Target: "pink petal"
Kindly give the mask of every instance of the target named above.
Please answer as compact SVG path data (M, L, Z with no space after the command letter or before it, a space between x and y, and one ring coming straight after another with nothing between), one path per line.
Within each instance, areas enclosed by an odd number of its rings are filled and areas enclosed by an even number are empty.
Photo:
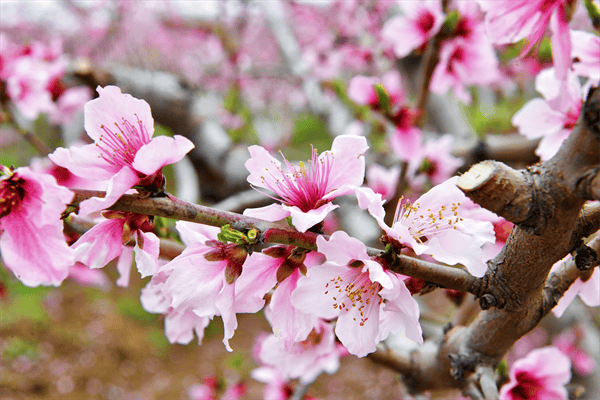
M129 283L133 260L133 248L129 246L124 246L117 262L117 270L120 275L116 281L116 285L120 287L127 287Z
M114 166L105 161L101 156L102 152L95 144L89 144L79 147L72 146L70 149L61 148L57 148L53 153L48 156L55 164L67 169L73 174L83 178L98 180L105 180L110 178L119 171L119 167Z
M135 159L132 165L135 170L148 175L152 175L166 165L172 164L183 159L188 152L196 146L188 139L179 135L175 135L174 137L160 136L155 137L147 144L141 147L135 155Z
M154 275L158 269L158 261L160 242L159 238L155 234L148 232L136 231L137 238L134 250L137 269L140 273L142 278L149 276ZM143 242L143 248L140 247L140 242Z
M324 220L328 213L340 206L330 203L326 203L317 209L313 209L306 212L301 211L298 207L294 206L290 207L282 204L281 208L289 213L292 219L292 223L297 230L301 232L306 232L308 229ZM257 217L256 214L250 216Z
M102 198L93 197L80 203L79 208L79 215L83 216L98 211L106 209L113 205L118 199L136 184L140 181L139 180L137 173L129 167L124 167L108 181L106 196Z
M255 218L264 219L262 220L273 222L282 220L291 215L290 211L280 204L272 204L268 206L250 209L244 209L243 215L249 216Z
M137 99L128 94L122 94L120 88L113 86L107 86L103 88L98 85L97 90L99 97L87 103L84 107L84 126L87 133L90 137L96 141L106 132L101 128L103 125L112 127L116 123L121 123L124 119L135 125L139 120L148 131L149 137L147 138L148 142L154 131L154 123L149 104L143 100Z
M77 261L91 268L101 268L120 255L123 247L122 238L124 226L126 219L108 219L98 224L82 235L72 246L75 251Z

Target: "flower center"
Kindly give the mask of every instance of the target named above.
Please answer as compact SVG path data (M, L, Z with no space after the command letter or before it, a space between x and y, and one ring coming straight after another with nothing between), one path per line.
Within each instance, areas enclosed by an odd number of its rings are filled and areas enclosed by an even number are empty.
M151 137L136 113L137 122L137 126L124 119L122 120L121 124L114 122L114 128L103 125L100 126L105 133L101 135L96 144L102 151L100 157L110 164L120 167L132 164L138 150L144 145L150 142Z
M433 16L430 12L426 11L425 10L418 18L418 23L417 21L418 26L421 30L421 31L426 33L430 31L433 27L435 21Z
M525 400L535 398L536 394L542 386L540 381L536 377L525 371L516 374L516 378L518 385L511 390L512 398L517 400Z
M4 217L19 208L25 195L25 189L23 188L24 180L15 174L13 174L0 181L0 218Z
M436 211L429 207L424 213L418 201L414 205L409 200L404 204L399 203L394 218L394 224L399 223L406 227L416 241L420 243L424 243L428 240L428 236L434 235L441 230L450 229L456 229L456 224L463 220L458 214L458 209L461 203L452 203L450 207L442 205Z
M360 318L359 324L363 327L369 316L364 313L366 307L371 305L372 301L376 301L380 304L384 301L378 294L381 289L381 285L376 282L372 282L369 278L368 273L361 272L356 275L354 271L345 278L352 278L346 279L341 276L331 279L325 286L325 294L329 294L329 290L333 291L334 309L348 312L351 307L358 307Z
M317 208L326 203L322 198L329 192L328 187L329 176L333 165L333 154L327 154L323 157L319 158L316 151L313 147L312 156L308 163L300 162L298 167L294 166L282 155L284 161L290 172L289 174L284 173L280 167L276 173L269 172L274 179L275 183L267 182L263 177L263 182L266 187L276 193L281 197L281 202L291 206L295 206L304 212Z

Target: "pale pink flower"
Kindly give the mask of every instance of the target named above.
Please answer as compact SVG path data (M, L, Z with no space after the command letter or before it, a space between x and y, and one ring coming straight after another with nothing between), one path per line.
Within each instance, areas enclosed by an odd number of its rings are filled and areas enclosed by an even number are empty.
M323 372L330 374L335 373L339 367L340 354L336 345L333 325L320 319L306 339L300 342L294 343L290 346L286 346L284 341L274 335L269 335L263 339L258 352L258 358L262 363L277 368L283 375L293 379L299 378L301 383L311 383Z
M451 154L453 140L452 135L447 134L435 140L429 140L410 158L407 169L407 176L412 187L420 191L427 180L434 185L440 184L450 178L463 163L463 160L455 157Z
M596 267L591 277L585 281L583 281L579 278L575 281L563 295L552 311L556 317L561 317L568 306L575 298L577 296L587 305L591 307L596 307L600 306L600 273ZM553 270L557 269L564 262L573 258L569 255L562 260L558 262L553 266Z
M518 360L511 366L509 374L510 381L500 388L500 400L568 400L568 394L564 386L570 381L571 375L571 363L568 357L555 347L550 346L532 351L524 358Z
M596 82L600 80L600 37L594 34L588 32L571 30L570 34L572 46L572 50L571 54L573 59L572 70L577 75L587 77Z
M102 268L109 262L121 255L124 246L128 243L130 239L135 238L136 243L134 250L137 268L143 277L152 275L158 270L159 238L152 232L153 226L148 216L139 214L118 212L113 211L104 213L109 219L98 224L82 235L72 246L75 251L77 261L91 268Z
M264 300L253 295L248 291L242 291L243 295L238 292L237 284L238 278L243 272L243 266L247 256L247 250L242 246L231 243L224 243L216 240L219 230L205 229L209 240L199 240L189 244L181 254L161 268L167 276L162 289L164 296L171 300L170 305L174 310L190 310L198 316L211 318L220 314L224 325L224 343L228 351L232 351L229 345L229 340L233 335L237 325L236 313L255 312L261 309L264 304ZM187 237L186 241L195 236L199 238L205 235L188 226L193 224L186 223L179 221L176 226L185 233L181 237Z
M437 0L431 1L402 1L397 3L403 12L403 16L397 16L390 19L384 24L382 31L382 36L392 44L394 52L397 57L405 57L412 51L422 46L440 30L444 20L444 15L442 9L441 1Z
M392 150L402 161L409 161L416 154L421 153L422 139L422 133L420 129L414 125L416 119L420 113L418 110L411 109L407 107L401 107L392 117L395 129L389 138L389 143Z
M377 78L358 75L351 79L348 86L348 97L357 104L364 105L376 106L379 102L377 94L373 86L379 82Z
M362 185L365 172L365 162L363 154L368 149L366 138L359 136L340 135L333 140L332 150L319 154L313 148L311 160L307 163L301 162L296 168L284 157L286 172L281 167L281 162L275 159L262 146L249 146L251 158L244 164L249 172L248 182L254 186L271 190L280 197L281 203L255 209L246 209L243 214L271 221L277 221L291 216L293 225L302 232L322 221L329 212L338 207L330 203L336 197L354 192L355 188Z
M486 12L485 19L487 34L492 42L498 44L514 43L526 38L526 44L522 51L523 55L527 54L544 36L546 29L549 25L552 31L552 40L553 56L557 79L564 80L571 63L571 41L569 36L568 19L569 9L576 6L576 0L479 0L482 9Z
M400 75L395 71L388 71L379 79L375 77L369 77L358 75L352 78L349 83L348 90L348 97L353 101L361 105L369 105L375 107L380 103L374 87L375 84L381 84L385 89L392 106L399 104L404 100L404 92L401 85Z
M572 131L578 120L583 102L582 89L577 78L574 74L569 74L566 84L556 79L552 69L546 69L539 73L535 82L536 90L542 94L544 98L537 98L529 101L513 116L512 123L518 128L520 133L531 139L543 138L535 151L542 161L548 160L557 153L562 144Z
M578 344L585 336L584 330L579 327L573 327L555 337L552 342L552 345L557 347L562 352L569 357L575 371L579 374L584 376L592 373L596 369L597 365L594 359L578 346Z
M379 263L368 256L365 245L357 239L349 237L344 231L338 231L333 234L328 241L321 236L317 238L318 251L325 255L327 260L324 264L312 267L303 278L299 280L296 290L292 293L292 302L295 307L325 319L337 318L335 333L347 350L352 354L362 357L376 350L377 343L386 339L389 333L399 333L403 331L409 339L422 344L422 335L419 323L419 307L404 284L397 275L384 269Z
M187 344L193 340L195 331L198 340L198 344L201 345L204 335L204 331L211 319L207 317L200 317L194 313L191 309L174 309L170 306L172 299L169 292L164 290L166 280L170 273L170 268L163 265L159 269L153 276L150 282L141 291L140 301L144 310L153 313L157 313L165 315L165 335L170 343Z
M48 285L58 286L68 275L69 269L74 263L74 251L67 245L63 232L61 214L73 197L73 191L58 185L53 176L33 172L27 167L18 168L13 171L0 165L0 250L5 265L27 286Z
M452 265L459 263L463 265L474 275L480 277L484 275L487 269L486 261L482 246L486 243L495 241L494 229L492 223L469 218L468 214L472 212L461 205L467 200L464 194L456 185L458 177L453 177L431 189L423 195L413 204L407 202L398 204L392 227L387 226L384 221L384 210L377 198L372 198L359 204L363 209L368 207L369 212L373 215L385 233L388 240L397 245L411 248L417 255L426 254L438 261Z
M47 89L48 84L51 78L47 63L30 57L22 57L15 61L12 72L6 81L6 88L11 100L22 115L28 119L36 119L39 114L51 112L54 107L51 94Z
M263 390L263 398L271 400L288 400L291 393L293 393L294 389L290 383L290 378L284 374L279 368L266 365L252 370L251 375L252 378L258 381L267 384Z
M387 169L378 164L371 164L367 169L366 175L367 181L367 186L371 188L375 192L381 194L383 199L387 201L394 197L400 178L400 168L397 166Z
M322 262L322 255L316 252L296 252L292 246L275 246L264 250L262 253L256 252L249 256L244 265L244 272L237 281L238 292L236 294L240 297L255 297L255 301L260 302L266 294L274 288L268 307L265 311L273 329L274 334L288 345L294 342L305 340L314 327L317 321L315 316L297 309L290 300L291 294L297 285L298 279L306 273L308 268Z
M92 97L92 93L89 87L80 86L82 87L76 87L65 89L58 98L55 103L55 107L50 111L49 116L51 122L57 124L67 124L71 121L76 112L80 111L88 101L90 101Z
M91 269L84 265L80 263L75 263L69 270L68 278L73 280L79 284L83 286L91 286L99 288L104 290L108 290L111 286L111 283L108 277L102 271L98 270Z
M96 142L82 147L59 148L49 156L56 164L66 168L78 176L100 180L109 180L106 198L93 198L83 201L80 205L80 213L85 215L111 206L118 198L135 185L147 186L152 190L159 190L165 182L161 170L164 166L181 160L194 146L188 139L178 135L173 137L159 136L152 138L154 125L149 105L144 101L122 93L117 86L97 87L99 97L87 103L84 108L85 127L87 134Z
M459 37L442 42L440 53L440 60L433 73L429 87L432 92L439 94L445 94L449 89L453 89L455 97L465 103L471 103L471 96L466 87L472 85L488 85L499 79L498 61L493 48L483 33L483 27L480 23L472 28L475 32L467 38Z

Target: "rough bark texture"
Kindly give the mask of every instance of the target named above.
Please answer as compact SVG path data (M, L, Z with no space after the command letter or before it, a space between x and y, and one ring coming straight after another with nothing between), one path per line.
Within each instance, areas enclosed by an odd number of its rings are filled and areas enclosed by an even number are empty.
M556 263L579 246L583 237L590 234L597 225L597 210L593 208L582 211L585 201L598 198L597 172L600 160L600 89L594 88L590 91L578 125L554 158L520 171L516 171L500 163L487 162L483 165L476 166L462 177L459 186L474 201L515 223L512 233L500 254L488 262L489 270L483 279L485 283L479 296L484 309L468 327L457 327L448 331L438 348L425 347L412 356L412 364L407 373L415 391L457 386L467 392L471 392L475 369L487 366L495 367L514 342L535 327L549 310L547 292L554 292L553 302L563 293L579 274L572 264L563 275L553 276L548 282L548 287L557 286L553 280L560 280L559 289L545 289L550 269Z

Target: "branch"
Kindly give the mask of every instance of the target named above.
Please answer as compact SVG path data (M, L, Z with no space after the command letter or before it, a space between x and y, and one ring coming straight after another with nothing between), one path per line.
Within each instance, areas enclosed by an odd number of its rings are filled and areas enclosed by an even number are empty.
M273 243L296 246L311 250L317 250L316 241L318 234L311 232L302 233L282 222L270 222L230 212L185 202L170 195L159 197L143 197L139 195L132 194L122 196L109 210L158 216L220 227L229 224L236 230L245 231L256 228L260 233L261 243ZM400 254L389 266L392 271L427 281L446 288L479 294L482 288L482 281L463 269L445 266L410 257ZM75 195L69 206L75 208L83 201L92 197L104 197L106 192L74 189ZM369 255L376 257L382 255L382 250L373 248L367 248ZM172 255L177 250L170 250Z

